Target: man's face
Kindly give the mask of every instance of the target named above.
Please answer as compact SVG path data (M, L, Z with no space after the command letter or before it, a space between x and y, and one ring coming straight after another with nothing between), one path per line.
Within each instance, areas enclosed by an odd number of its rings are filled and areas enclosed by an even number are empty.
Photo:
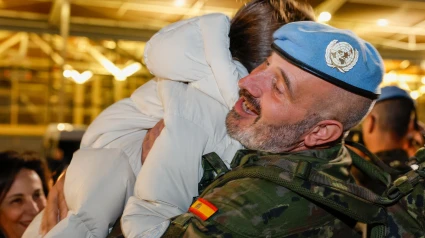
M243 144L246 148L272 152L279 152L290 151L296 148L303 143L303 138L308 132L319 121L319 116L314 109L315 102L320 102L324 95L330 92L333 86L325 81L306 72L293 65L275 53L273 53L265 62L250 73L251 74L239 81L240 93L240 97L233 108L229 113L226 119L226 124L229 135Z

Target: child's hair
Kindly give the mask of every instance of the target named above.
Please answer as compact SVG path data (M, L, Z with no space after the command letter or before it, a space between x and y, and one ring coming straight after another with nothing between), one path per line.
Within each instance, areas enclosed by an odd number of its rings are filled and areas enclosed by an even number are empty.
M273 42L273 33L282 26L287 23L297 21L315 21L314 11L309 4L295 0L252 0L240 9L236 14L232 20L229 34L230 42L230 50L233 58L243 64L247 69L250 72L266 60L271 53L271 46Z

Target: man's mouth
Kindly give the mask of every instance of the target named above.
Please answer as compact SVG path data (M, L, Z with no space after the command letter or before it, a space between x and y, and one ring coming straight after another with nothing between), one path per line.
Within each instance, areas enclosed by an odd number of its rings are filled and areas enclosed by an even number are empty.
M258 117L259 113L255 106L248 101L247 102L246 98L243 98L242 105L242 109L247 113L253 115L257 115Z

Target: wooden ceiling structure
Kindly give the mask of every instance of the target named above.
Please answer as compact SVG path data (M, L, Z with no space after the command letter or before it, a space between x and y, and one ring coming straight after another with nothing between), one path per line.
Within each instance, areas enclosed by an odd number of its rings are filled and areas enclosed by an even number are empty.
M67 40L66 49L66 59L76 64L75 68L91 67L102 73L101 66L87 49L94 48L102 54L107 54L108 49L116 51L128 58L140 61L144 44L156 31L169 24L179 20L208 13L219 12L232 16L247 1L237 0L57 0L0 0L0 66L7 64L7 60L14 60L18 55L22 58L49 54L57 63L61 63L56 54L62 55L61 36L65 36ZM391 65L397 68L394 62L408 60L412 63L409 70L415 73L424 73L421 63L425 57L425 1L409 0L307 0L315 9L317 15L325 11L331 13L332 17L328 24L341 28L351 29L365 39L373 43L380 51L384 58L395 60ZM388 25L380 26L376 23L380 19L387 19ZM22 60L15 60L17 64L27 62Z

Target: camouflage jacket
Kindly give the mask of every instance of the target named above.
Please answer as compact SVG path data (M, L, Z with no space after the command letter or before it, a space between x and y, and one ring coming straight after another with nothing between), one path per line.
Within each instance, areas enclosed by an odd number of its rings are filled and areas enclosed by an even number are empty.
M173 219L171 224L163 237L307 237L361 237L360 233L355 229L356 221L340 213L320 205L286 188L262 179L246 177L234 180L209 190L200 196L213 208L217 208L215 212L207 214L199 214L196 210L179 216ZM351 158L347 149L339 145L331 148L320 150L311 150L293 153L275 155L257 152L257 156L246 159L244 154L253 152L241 151L235 157L232 164L233 172L241 167L249 167L250 163L267 167L278 167L286 169L295 174L301 168L293 168L284 161L296 161L300 159L307 160L312 166L312 170L346 183L354 183L353 179L349 174L348 169L351 164ZM313 189L325 196L332 197L342 205L347 206L347 201L335 199L336 194L317 185Z
M399 177L400 176L406 173L411 170L410 163L407 152L401 149L394 149L396 150L391 150L378 152L376 153L377 157L381 160L377 161L372 160L373 163L379 167L384 171L390 174L393 181Z

